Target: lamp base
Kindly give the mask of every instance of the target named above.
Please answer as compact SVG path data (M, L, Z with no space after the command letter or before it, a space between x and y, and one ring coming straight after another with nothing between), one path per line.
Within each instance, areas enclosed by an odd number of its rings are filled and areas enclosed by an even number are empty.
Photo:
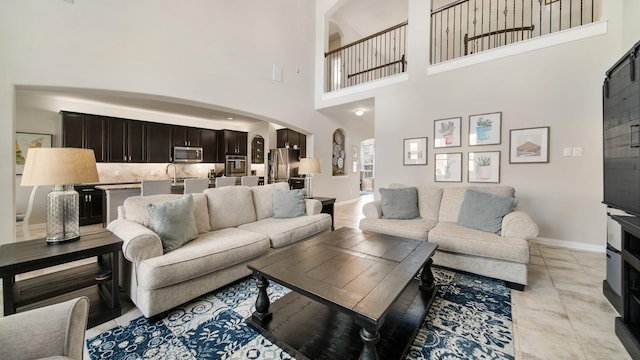
M305 198L313 198L312 184L312 180L311 175L307 175L304 179L305 188L304 186L305 194Z
M73 185L54 185L52 190L47 196L47 224L46 228L47 232L46 239L47 244L58 244L78 240L80 236L79 225L79 194L74 190Z
M48 245L54 245L72 242L76 241L80 239L80 235L76 237L70 238L68 239L46 238L46 241Z

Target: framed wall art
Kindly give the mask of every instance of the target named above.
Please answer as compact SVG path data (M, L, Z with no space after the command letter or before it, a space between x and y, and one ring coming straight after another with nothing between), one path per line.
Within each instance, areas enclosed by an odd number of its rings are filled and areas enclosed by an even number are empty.
M550 127L539 127L537 128L514 129L510 130L510 154L509 163L549 163L549 139Z
M469 118L469 146L482 145L492 145L501 143L501 112L496 112L494 113L471 115Z
M435 154L435 182L462 182L462 152L457 153L445 153Z
M461 117L455 117L457 118L442 119L434 121L434 148L453 147L461 146Z
M500 151L492 151L490 152L469 152L468 157L468 182L500 183Z
M427 137L422 137L420 138L412 138L404 139L403 154L403 165L427 165Z
M16 132L15 137L15 154L16 174L22 174L27 156L28 149L36 147L52 147L52 134L30 133Z

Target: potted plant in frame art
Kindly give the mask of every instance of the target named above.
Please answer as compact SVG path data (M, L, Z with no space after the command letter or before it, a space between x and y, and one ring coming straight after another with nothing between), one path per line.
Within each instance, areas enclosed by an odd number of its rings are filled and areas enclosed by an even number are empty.
M455 125L452 120L447 122L443 122L439 124L442 126L440 127L439 132L441 133L445 140L445 144L448 145L452 144L453 140L453 134L455 130Z
M484 180L488 180L491 176L491 156L480 156L475 160L476 166L475 171L477 179Z
M489 139L493 121L490 119L485 119L481 117L477 122L476 124L476 128L477 138L479 141L484 141Z

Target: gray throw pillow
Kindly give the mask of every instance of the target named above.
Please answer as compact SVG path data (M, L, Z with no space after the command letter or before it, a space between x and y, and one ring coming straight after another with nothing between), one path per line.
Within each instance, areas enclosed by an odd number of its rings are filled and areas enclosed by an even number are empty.
M382 215L382 219L413 219L420 218L418 203L417 188L413 187L407 187L405 188L380 188Z
M193 198L191 194L184 194L181 198L171 201L155 204L147 204L147 210L151 218L151 229L160 236L165 253L176 249L197 237L198 233L193 210Z
M306 215L306 208L304 200L304 191L301 189L292 190L274 189L272 193L272 200L273 218L292 218Z
M465 192L463 201L460 210L457 223L463 226L500 235L503 217L512 211L518 201L515 198L503 197L479 191L468 189Z

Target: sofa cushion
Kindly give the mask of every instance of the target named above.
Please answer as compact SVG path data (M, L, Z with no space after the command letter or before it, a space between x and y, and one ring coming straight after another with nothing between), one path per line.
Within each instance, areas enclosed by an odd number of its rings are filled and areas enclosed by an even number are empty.
M408 238L427 241L429 232L436 224L436 221L427 219L418 219L402 220L386 219L364 218L360 220L359 227L362 230Z
M168 252L176 249L180 247L184 244L194 239L198 236L198 232L193 212L193 197L189 194L185 194L178 199L155 204L151 203L147 205L147 209L151 218L151 229L159 235L161 240L164 252Z
M509 261L526 264L529 262L529 244L527 240L509 237L500 236L495 234L462 226L452 222L444 222L440 221L429 233L429 242L438 244L438 251L443 251Z
M507 186L489 186L485 187L446 187L443 191L438 221L457 222L461 206L464 199L464 195L467 189L471 189L499 196L508 197L515 197L515 191L513 187Z
M417 186L418 198L418 207L420 215L422 218L435 221L438 221L441 199L442 199L443 189L438 187L428 186Z
M290 190L290 188L287 182L276 182L278 183L267 184L263 186L251 187L251 189L256 215L256 219L259 220L272 217L273 216L272 195L274 189Z
M492 194L480 192L473 189L468 189L465 193L463 202L461 206L457 223L470 228L500 234L503 217L512 211L517 202L515 198L497 196Z
M331 225L331 219L330 215L322 213L323 214L312 215L286 219L268 218L239 226L240 229L265 234L270 238L272 248L279 248L285 246L321 232L330 229Z
M144 260L138 265L137 276L139 286L145 289L156 289L187 281L255 258L267 253L270 247L269 238L263 234L241 230L236 228L226 228L201 235L196 239L175 250L164 255Z
M418 198L417 189L414 187L407 187L405 188L380 188L382 215L382 219L412 219L419 218L420 214L418 208Z
M228 186L217 188L211 188L204 190L207 200L211 229L215 230L232 227L251 222L256 221L256 216L250 187L246 186Z
M289 190L273 189L272 196L273 218L293 218L306 215L306 209L304 199L304 194L303 190Z
M123 210L124 218L141 224L148 228L151 228L151 218L147 210L147 204L155 204L178 199L183 195L177 194L158 194L160 195L142 196L134 196L126 198L123 204ZM211 229L209 219L206 196L201 193L196 194L192 194L193 200L193 212L199 234L210 231Z

